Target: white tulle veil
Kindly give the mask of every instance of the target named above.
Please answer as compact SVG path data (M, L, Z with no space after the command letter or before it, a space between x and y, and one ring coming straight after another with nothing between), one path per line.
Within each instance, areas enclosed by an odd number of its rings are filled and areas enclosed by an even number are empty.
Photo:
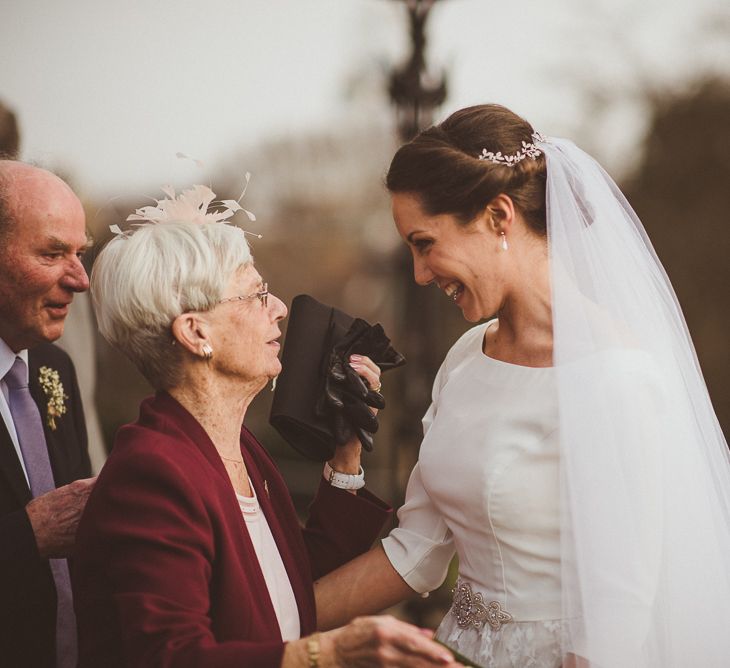
M592 158L567 140L549 138L535 143L545 155L547 166L547 222L553 298L554 354L557 381L561 443L561 509L562 601L565 624L563 651L585 658L591 667L614 668L730 667L730 466L727 445L713 410L684 318L670 283L636 215L611 178Z

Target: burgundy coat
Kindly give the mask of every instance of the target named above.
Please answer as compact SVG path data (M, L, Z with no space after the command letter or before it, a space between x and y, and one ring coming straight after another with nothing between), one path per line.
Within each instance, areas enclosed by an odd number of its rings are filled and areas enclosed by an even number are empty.
M103 469L80 522L73 574L74 598L78 621L81 668L148 667L279 667L284 646L270 597L230 480L211 440L196 420L166 392L143 401L138 421L119 430L112 454ZM332 487L322 480L305 529L299 524L288 490L274 463L246 427L241 433L241 448L246 467L284 563L298 605L302 636L314 632L316 624L312 581L370 548L391 510L364 489L355 495Z

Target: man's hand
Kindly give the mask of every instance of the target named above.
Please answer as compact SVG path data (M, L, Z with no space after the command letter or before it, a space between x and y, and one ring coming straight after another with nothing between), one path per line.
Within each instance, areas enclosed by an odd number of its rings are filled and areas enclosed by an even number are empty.
M32 526L39 552L42 558L62 558L72 555L78 523L96 479L95 477L75 481L36 498L29 502L25 508Z

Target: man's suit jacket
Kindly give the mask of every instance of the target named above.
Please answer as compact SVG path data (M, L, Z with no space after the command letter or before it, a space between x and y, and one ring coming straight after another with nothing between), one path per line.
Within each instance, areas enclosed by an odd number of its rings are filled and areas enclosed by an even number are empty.
M79 527L72 577L79 632L80 668L158 668L162 666L220 668L236 666L280 667L284 645L264 577L229 477L213 442L193 416L168 394L161 391L154 399L144 400L137 423L120 428L112 451L91 494ZM322 480L305 528L301 527L283 479L265 449L244 426L241 435L241 451L250 478L284 564L297 603L302 636L315 631L316 615L312 581L368 549L391 513L387 506L363 489L355 496Z
M14 446L4 422L0 418L0 666L43 668L55 666L55 639L56 593L48 561L40 558L28 516L23 508L32 498ZM83 411L73 364L66 353L51 344L43 344L29 351L30 391L39 409L43 421L47 447L56 485L60 486L91 475ZM56 429L52 430L46 422L47 399L39 383L39 370L43 365L59 372L65 395L66 414L56 419Z

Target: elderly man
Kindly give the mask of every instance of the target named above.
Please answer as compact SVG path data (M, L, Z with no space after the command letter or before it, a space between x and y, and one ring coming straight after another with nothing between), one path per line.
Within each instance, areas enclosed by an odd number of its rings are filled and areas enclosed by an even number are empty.
M0 666L43 668L76 666L76 630L66 558L72 551L77 523L93 483L90 472L83 413L73 365L67 355L50 343L60 337L74 293L88 289L88 278L79 258L87 246L84 211L79 200L64 181L47 171L14 161L0 160L0 647Z

